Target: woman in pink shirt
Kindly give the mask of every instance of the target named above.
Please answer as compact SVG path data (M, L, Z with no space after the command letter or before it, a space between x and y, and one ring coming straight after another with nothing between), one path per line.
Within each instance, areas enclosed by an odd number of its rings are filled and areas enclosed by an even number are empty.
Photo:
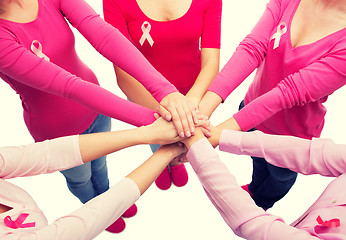
M199 103L219 69L220 42L221 22L222 0L178 0L174 1L164 0L103 0L103 7L105 20L114 26L136 46L154 67L184 95L191 100L194 107L198 109ZM158 102L138 81L137 77L132 77L118 67L114 65L118 84L129 100L154 110L159 106ZM187 184L188 178L184 165L172 162L163 172L155 182L160 189L169 189L172 181L177 187ZM157 151L158 145L150 145L153 151Z
M346 218L346 193L344 189L346 178L346 144L334 144L330 139L315 139L310 140L289 136L270 135L259 131L249 132L242 132L218 128L212 130L212 136L208 141L198 130L193 137L183 140L188 148L187 158L197 175L206 193L225 221L237 235L245 239L268 240L286 240L326 239L331 240L346 239L346 228L345 224ZM318 199L303 215L290 225L285 224L281 218L268 213L256 205L254 201L237 183L234 177L220 160L213 146L219 145L219 149L233 154L254 156L264 158L270 163L278 167L291 169L293 171L305 174L318 174L330 177L337 177L326 188Z
M25 124L36 142L68 135L106 131L110 131L110 117L138 126L148 124L154 121L153 111L124 100L100 87L95 74L79 59L74 46L75 40L69 24L76 28L104 57L138 79L152 94L161 105L160 112L168 120L173 119L179 133L183 135L194 131L193 119L196 115L189 101L171 84L159 73L149 63L131 43L117 30L102 20L84 0L0 0L0 77L12 87L20 97L23 107ZM70 190L75 195L84 203L105 191L109 188L106 161L103 157L89 163L63 172ZM132 209L130 216L135 213L136 209Z
M170 161L186 150L172 144L163 147L139 167L104 193L90 200L79 209L48 224L46 217L29 194L25 190L5 180L11 178L29 176L54 172L84 164L102 156L130 146L155 143L168 144L182 139L178 136L174 125L161 118L151 125L122 131L69 136L27 145L15 147L0 147L0 236L1 240L20 239L61 240L76 239L81 239L85 240L94 238L119 217L140 197Z
M289 135L309 139L320 136L323 127L326 110L323 104L331 94L346 83L346 24L346 0L271 0L261 18L252 31L240 44L231 58L213 82L200 104L200 109L203 114L210 115L219 103L225 99L245 78L257 68L256 75L247 92L244 99L244 107L225 123L226 128L237 130L247 131L255 127L263 132L278 135ZM252 181L249 185L243 187L251 194L257 205L265 209L269 208L286 194L294 183L296 178L296 173L290 170L273 166L262 158L254 158Z

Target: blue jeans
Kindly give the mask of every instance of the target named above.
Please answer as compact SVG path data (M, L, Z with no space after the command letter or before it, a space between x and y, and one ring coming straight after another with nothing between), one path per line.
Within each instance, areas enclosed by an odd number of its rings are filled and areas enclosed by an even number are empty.
M153 153L155 153L161 145L159 144L150 144L150 147Z
M257 206L267 209L273 206L275 202L276 202L285 196L288 192L295 182L297 177L297 173L292 171L289 169L277 167L269 163L263 158L251 157L253 160L253 168L252 181L249 185L249 190L253 195L253 199ZM243 100L238 108L241 109L245 106ZM252 131L257 130L254 128L248 131Z
M109 189L109 183L107 166L106 161L106 156L104 156L84 164L73 168L61 171L61 173L65 176L68 187L72 194L76 196L82 203L85 203L96 196L103 193ZM100 132L106 132L111 130L111 118L99 114L95 120L92 124L83 134L95 133Z

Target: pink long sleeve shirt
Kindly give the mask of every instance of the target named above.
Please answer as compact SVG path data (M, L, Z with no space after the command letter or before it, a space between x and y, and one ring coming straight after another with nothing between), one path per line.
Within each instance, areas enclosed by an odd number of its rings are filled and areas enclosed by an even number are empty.
M346 239L346 193L345 189L346 177L346 145L336 144L327 139L317 139L309 140L288 136L278 136L265 134L259 131L251 132L242 132L227 130L223 130L220 139L220 150L240 155L248 155L265 158L271 164L305 174L320 174L324 176L337 177L327 187L315 203L296 221L290 225L285 224L281 218L271 215L256 205L249 195L237 183L233 175L228 171L226 166L220 161L216 152L205 138L192 145L187 155L190 162L211 201L218 210L226 222L236 234L246 239L262 240L285 240L326 239L331 240ZM331 227L323 226L325 222L331 221L333 219L339 219L340 227ZM318 221L318 217L323 221Z
M29 194L21 188L6 181L6 179L54 172L83 164L79 151L78 136L71 136L18 147L0 147L0 203L13 209L0 214L0 239L4 240L33 239L50 240L54 239L58 240L75 239L93 239L114 221L139 198L140 194L138 187L131 179L125 178L111 188L103 194L91 200L79 209L48 224L47 220L43 213ZM4 219L9 216L14 222L23 213L29 215L19 228L15 229L7 226ZM25 227L28 223L35 223L35 226Z
M40 141L67 135L80 134L88 128L99 113L124 121L137 126L151 123L154 119L152 111L124 100L98 86L97 77L78 57L74 47L75 41L74 36L68 24L69 23L74 27L106 58L138 79L152 94L159 101L168 94L178 90L156 71L139 51L117 30L102 20L84 0L38 0L38 17L33 21L26 23L18 23L6 20L0 18L0 77L8 83L20 96L24 111L24 119L28 129L36 141Z
M200 48L220 48L221 24L222 0L192 0L190 7L185 14L176 19L168 21L156 21L147 16L140 8L136 0L103 0L103 7L105 20L121 31L139 49L152 65L184 95L188 92L195 82L201 70L201 52Z
M306 138L319 137L324 124L324 117L327 111L323 105L329 95L346 83L346 28L333 33L313 43L292 48L291 41L291 27L292 19L301 0L271 0L261 18L250 34L242 41L231 58L208 89L225 99L247 76L257 68L256 75L245 96L245 107L233 116L243 131L247 131L253 127L267 133L285 135L291 135Z

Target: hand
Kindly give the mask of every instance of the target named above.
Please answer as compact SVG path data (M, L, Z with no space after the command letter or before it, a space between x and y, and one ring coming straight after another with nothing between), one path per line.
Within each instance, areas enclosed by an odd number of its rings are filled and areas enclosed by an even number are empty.
M211 132L210 122L208 117L206 116L204 116L200 114L198 114L199 119L199 123L195 126L197 127L201 127L200 128L204 135L205 136L208 138L212 136L210 130Z
M163 117L158 117L156 121L153 123L147 126L141 127L146 131L144 135L148 136L147 141L148 139L148 144L157 144L164 145L177 142L183 139L178 135L174 125L171 121L169 122L162 118Z
M179 164L188 162L187 155L186 157L187 153L187 148L184 147L186 146L182 146L186 149L186 151L181 154L173 159L170 163L170 165L173 165L174 166Z
M189 100L185 96L177 92L169 94L161 100L160 105L158 111L161 116L168 121L172 120L180 137L189 137L194 134L195 130L195 124L198 124L198 120L196 111Z

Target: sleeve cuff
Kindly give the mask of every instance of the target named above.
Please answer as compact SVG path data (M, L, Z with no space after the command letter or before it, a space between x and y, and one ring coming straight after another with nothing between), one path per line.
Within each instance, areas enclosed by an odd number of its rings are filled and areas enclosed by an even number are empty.
M187 158L195 172L197 173L201 165L209 159L216 157L217 157L217 154L214 149L206 138L202 138L193 144L189 150L187 154Z
M229 130L226 129L221 132L219 143L219 150L222 151L231 153L236 154L240 154L241 150L241 139L244 132L241 131Z

